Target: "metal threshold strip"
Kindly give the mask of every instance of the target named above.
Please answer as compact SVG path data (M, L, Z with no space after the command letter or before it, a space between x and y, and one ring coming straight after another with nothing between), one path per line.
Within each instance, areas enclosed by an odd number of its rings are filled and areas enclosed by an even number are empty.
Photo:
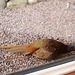
M58 75L62 73L63 74L68 72L69 71L70 72L75 71L75 55L74 55L60 59L55 60L55 61L48 64L37 67L26 70L18 72L17 72L9 75ZM68 69L67 70L67 68L68 68ZM57 72L56 73L56 71L57 71Z
M62 64L51 67L45 69L35 72L27 74L28 75L63 75L68 73L73 72L75 71L75 61L72 61Z

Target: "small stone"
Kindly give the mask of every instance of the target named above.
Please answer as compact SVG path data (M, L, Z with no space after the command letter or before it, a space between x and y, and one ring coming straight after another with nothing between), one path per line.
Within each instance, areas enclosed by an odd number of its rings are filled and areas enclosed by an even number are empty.
M28 0L28 3L31 4L37 3L37 0Z
M40 2L45 1L47 0L38 0Z
M3 10L6 6L6 1L4 0L0 0L0 10Z
M27 0L12 0L8 2L7 3L7 7L11 8L15 8L24 7L27 5Z
M70 6L69 2L68 4L67 2L66 7L69 8Z

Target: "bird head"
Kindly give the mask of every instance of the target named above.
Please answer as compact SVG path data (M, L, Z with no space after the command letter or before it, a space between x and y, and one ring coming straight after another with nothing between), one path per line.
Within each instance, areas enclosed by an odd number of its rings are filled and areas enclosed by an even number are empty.
M75 46L73 45L68 45L68 51L74 51L75 53Z

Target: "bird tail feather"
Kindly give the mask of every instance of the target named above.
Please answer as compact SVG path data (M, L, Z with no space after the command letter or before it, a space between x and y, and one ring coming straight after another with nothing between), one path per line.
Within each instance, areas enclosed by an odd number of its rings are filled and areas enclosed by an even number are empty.
M26 50L26 46L24 45L20 45L16 46L0 46L1 49L6 49L3 51L10 52L17 53L21 53L25 55L30 54L30 52Z

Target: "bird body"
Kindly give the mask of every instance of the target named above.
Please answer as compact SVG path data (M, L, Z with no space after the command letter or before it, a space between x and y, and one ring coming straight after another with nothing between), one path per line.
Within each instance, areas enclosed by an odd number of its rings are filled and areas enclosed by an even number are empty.
M42 46L38 49L40 50L35 51L33 54L33 56L36 56L37 58L46 59L53 59L57 57L58 55L68 52L67 49L67 45L64 44L55 40L49 39L45 39L41 41L43 41L43 42Z
M60 55L66 53L70 51L73 51L75 49L74 46L70 45L66 45L62 43L52 39L45 39L41 40L38 40L32 43L25 45L23 45L19 46L21 45L17 46L1 46L0 48L6 48L9 50L4 50L8 52L12 52L21 53L25 55L30 54L31 54L36 57L42 59L55 59ZM8 49L9 48L11 49Z

